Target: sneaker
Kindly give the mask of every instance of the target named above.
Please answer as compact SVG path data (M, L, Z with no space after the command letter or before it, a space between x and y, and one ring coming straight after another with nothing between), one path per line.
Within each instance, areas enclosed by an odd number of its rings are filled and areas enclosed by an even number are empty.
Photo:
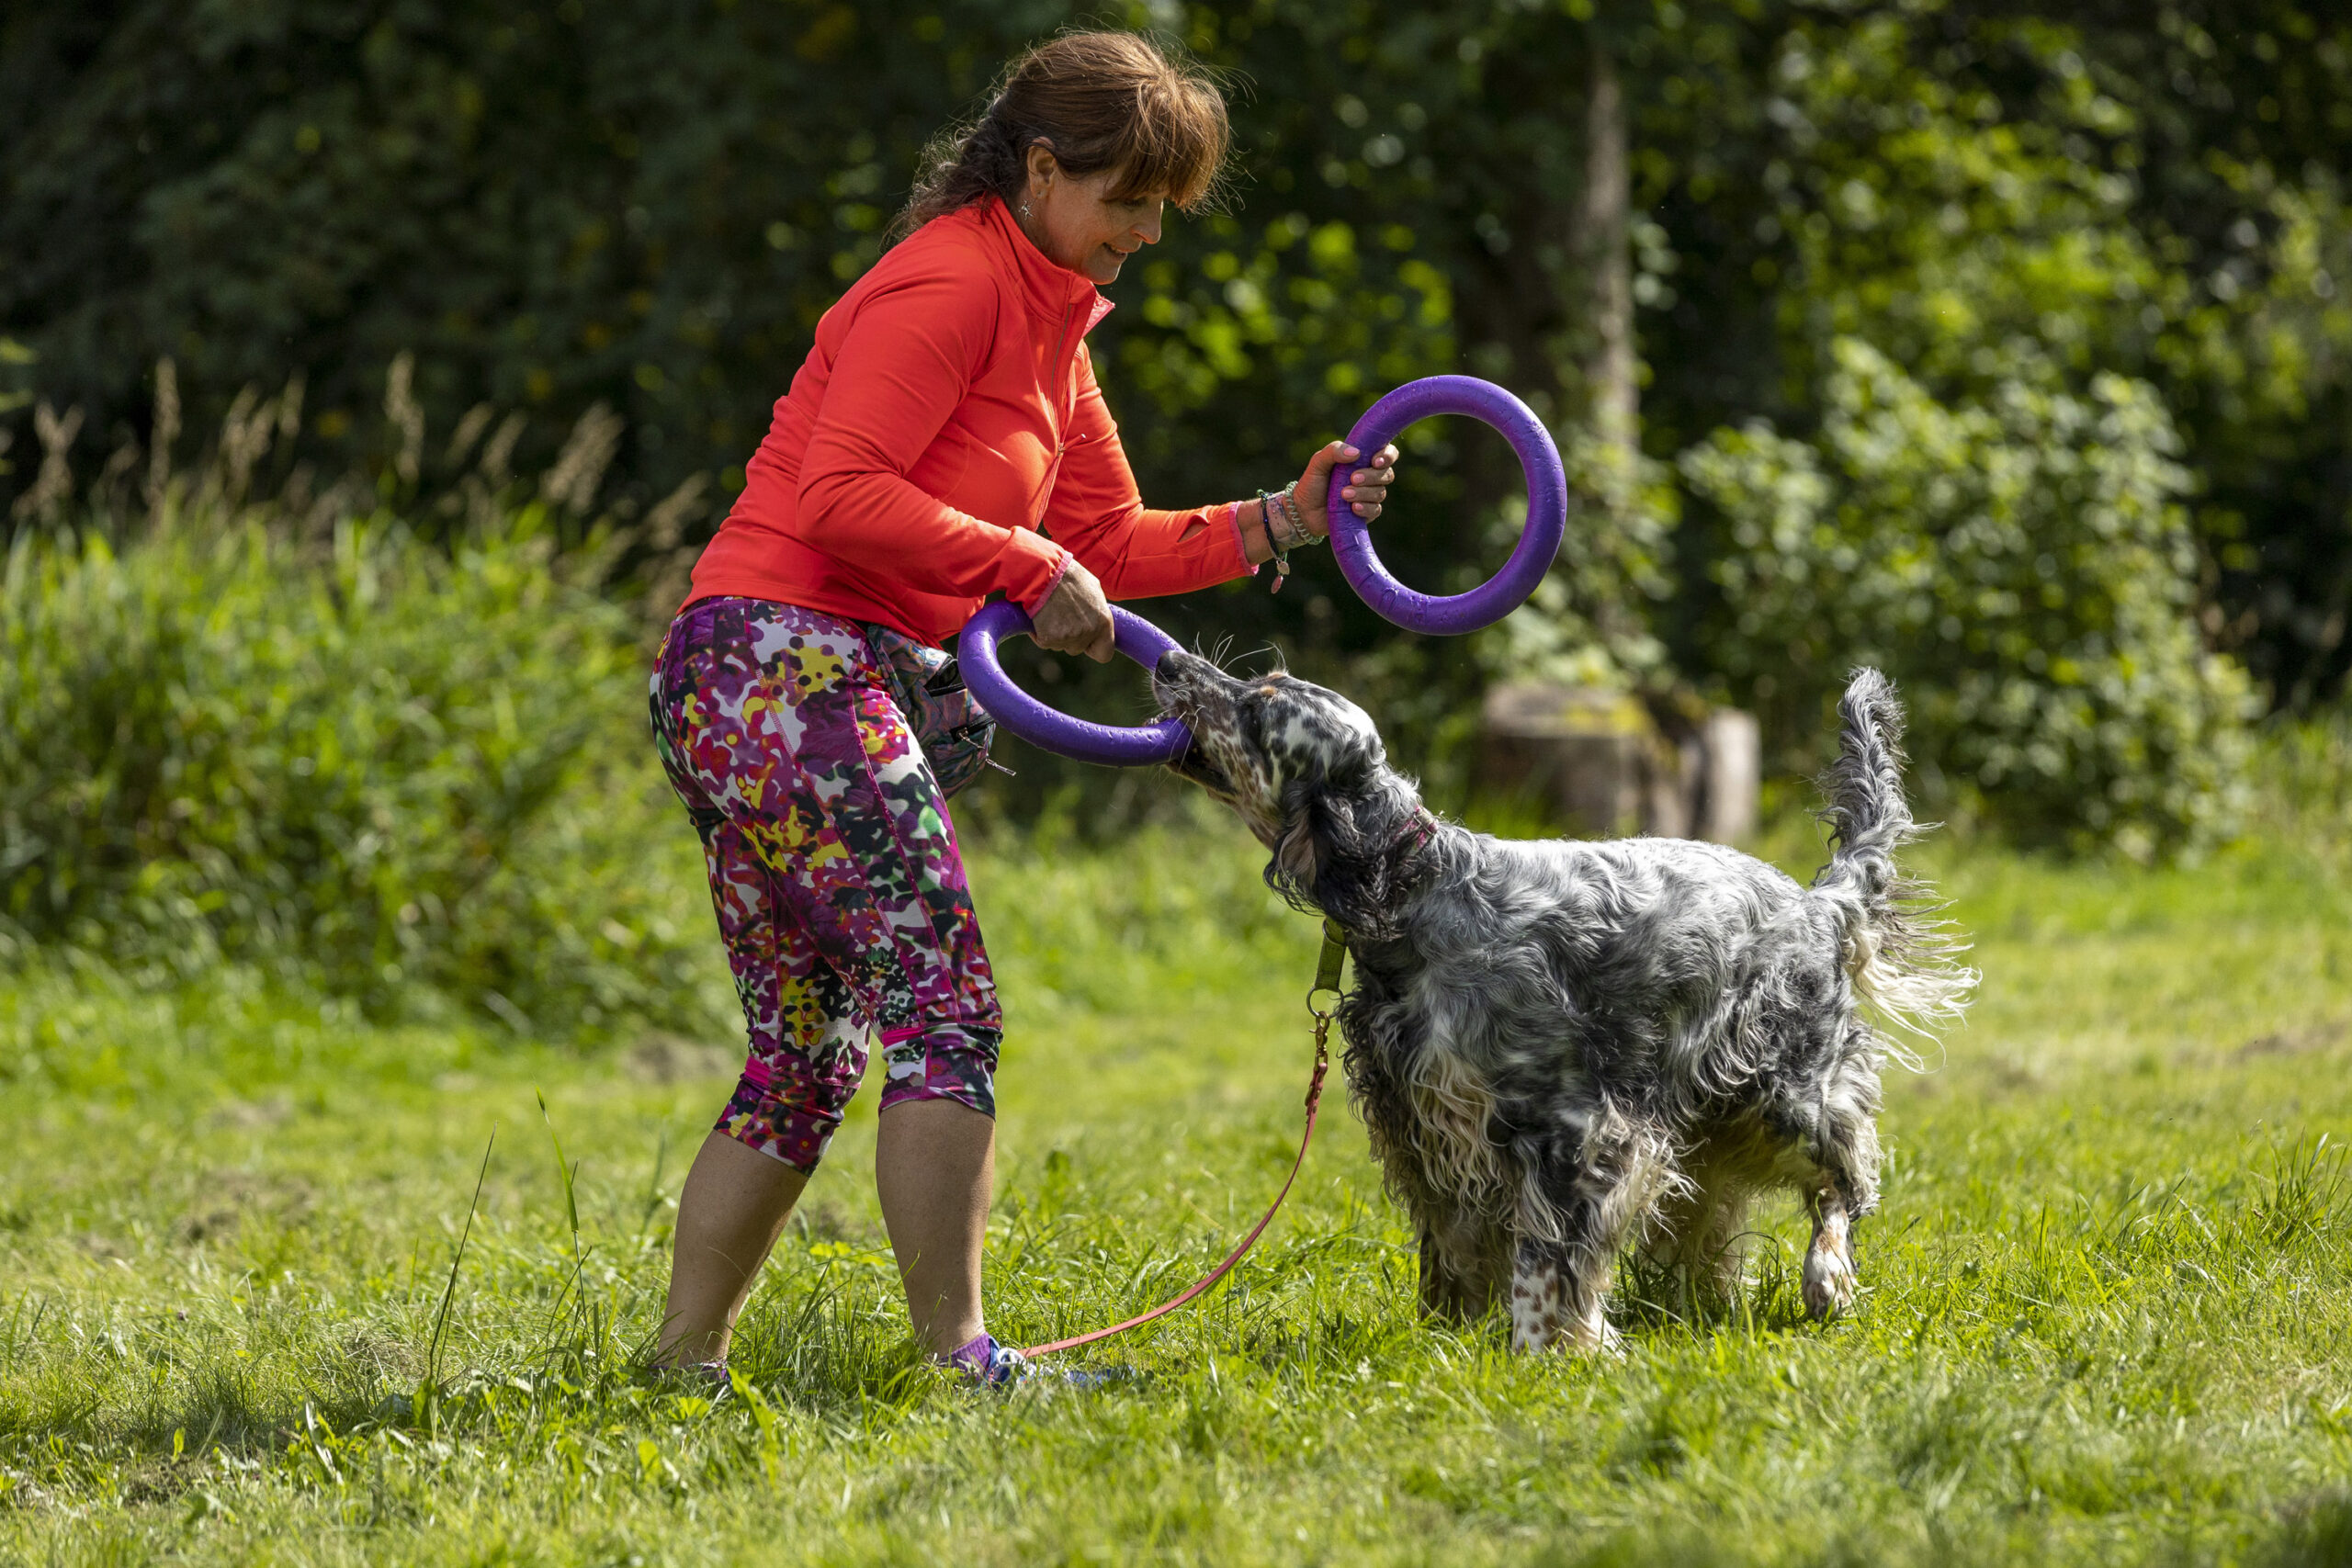
M658 1364L647 1367L644 1374L648 1382L668 1392L702 1397L716 1404L731 1397L732 1386L726 1360Z
M982 1386L993 1388L1008 1386L1017 1381L1033 1375L1035 1371L1031 1362L1015 1348L1000 1345L994 1347L978 1375Z
M985 1330L969 1342L944 1356L933 1358L940 1365L963 1370L978 1387L1003 1388L1032 1373L1031 1364L1017 1349L998 1343Z

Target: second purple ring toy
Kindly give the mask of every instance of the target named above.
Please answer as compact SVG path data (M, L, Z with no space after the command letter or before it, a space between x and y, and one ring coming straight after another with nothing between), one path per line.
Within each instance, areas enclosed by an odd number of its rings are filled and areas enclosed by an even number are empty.
M1548 570L1565 536L1566 476L1550 433L1523 401L1500 386L1469 376L1442 375L1409 382L1382 398L1359 420L1347 439L1364 460L1415 422L1438 414L1463 414L1481 420L1504 435L1521 462L1528 488L1528 513L1523 534L1504 567L1484 584L1461 595L1425 595L1400 583L1381 565L1364 521L1356 517L1342 494L1347 468L1334 468L1327 513L1336 561L1352 588L1377 614L1406 629L1434 635L1461 635L1497 623L1525 601Z
M1548 570L1565 534L1566 479L1555 445L1532 411L1508 390L1479 378L1448 375L1411 381L1378 400L1356 424L1348 440L1363 454L1376 452L1413 422L1442 413L1467 414L1498 430L1518 454L1529 484L1527 527L1504 568L1481 587L1453 597L1421 594L1396 581L1380 563L1363 521L1355 517L1341 492L1346 482L1335 470L1329 501L1331 540L1342 573L1376 613L1408 630L1455 636L1495 623L1522 604ZM967 687L984 710L1007 730L1035 746L1080 761L1118 767L1167 763L1182 756L1192 742L1188 729L1173 718L1136 727L1106 726L1060 714L1018 688L1002 671L1000 644L1004 637L1032 634L1031 619L1017 604L1001 601L983 606L965 626L957 654ZM1116 649L1148 670L1176 644L1151 624L1114 605Z
M957 649L958 664L969 691L993 720L1019 738L1049 751L1079 761L1112 766L1134 766L1170 762L1182 756L1191 744L1190 731L1181 722L1170 718L1138 727L1108 726L1076 718L1050 708L1016 686L1002 670L1000 644L1007 637L1032 635L1031 617L1014 603L1001 601L984 605L964 626ZM1117 652L1150 670L1163 654L1178 647L1172 639L1148 622L1117 606L1112 606Z

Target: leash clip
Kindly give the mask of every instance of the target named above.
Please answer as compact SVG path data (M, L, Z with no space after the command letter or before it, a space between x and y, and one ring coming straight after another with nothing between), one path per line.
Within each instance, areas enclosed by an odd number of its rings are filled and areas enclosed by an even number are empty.
M1347 953L1347 932L1336 920L1327 915L1323 919L1323 941L1314 981L1306 998L1307 1010L1325 1029L1336 1015L1342 997L1340 987L1342 970ZM1317 998L1327 992L1335 998L1329 1007L1317 1005Z

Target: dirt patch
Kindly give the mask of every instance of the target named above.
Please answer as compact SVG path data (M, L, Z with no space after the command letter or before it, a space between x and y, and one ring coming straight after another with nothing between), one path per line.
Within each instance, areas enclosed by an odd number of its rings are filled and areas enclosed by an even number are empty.
M624 1063L630 1075L647 1082L668 1084L734 1077L741 1072L744 1057L741 1048L698 1042L670 1034L650 1034L628 1051Z
M345 1335L339 1348L343 1369L365 1380L399 1382L413 1380L423 1365L414 1347L374 1325L354 1325Z
M804 1200L796 1209L790 1224L814 1240L847 1242L865 1248L887 1245L887 1234L870 1218L859 1214L837 1200L828 1197Z
M2029 1093L2038 1090L2045 1081L2047 1076L2040 1065L2021 1055L2009 1055L1990 1059L1984 1064L1983 1070L1988 1091L1999 1094Z
M227 1099L212 1109L209 1119L212 1125L248 1131L264 1130L280 1125L294 1114L295 1105L292 1094L281 1091L257 1100Z
M2336 1020L2324 1021L2299 1030L2267 1033L2248 1040L2226 1054L2233 1061L2245 1061L2267 1056L2291 1056L2322 1053L2341 1044L2352 1032L2352 1021Z
M198 1178L189 1191L187 1207L173 1227L174 1237L184 1244L223 1243L234 1236L249 1215L262 1212L286 1220L308 1211L314 1196L311 1184L297 1178L266 1175L241 1169L228 1168L207 1171Z

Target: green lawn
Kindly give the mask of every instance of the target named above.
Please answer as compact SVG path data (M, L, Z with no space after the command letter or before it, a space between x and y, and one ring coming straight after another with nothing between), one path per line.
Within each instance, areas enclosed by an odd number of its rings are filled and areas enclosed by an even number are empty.
M655 1323L678 1180L733 1071L720 1050L671 1043L587 1056L491 1034L376 1029L224 981L204 992L142 998L103 975L31 968L0 984L0 1556L25 1562L2352 1562L2352 1194L2338 1151L2352 1130L2352 898L2330 845L2285 832L2199 869L2081 868L1942 844L1926 857L1977 943L1982 1000L1923 1075L1889 1082L1886 1201L1860 1239L1866 1295L1849 1320L1815 1328L1794 1305L1795 1214L1776 1212L1741 1303L1709 1322L1621 1296L1623 1359L1511 1359L1498 1326L1457 1333L1415 1321L1410 1245L1349 1114L1337 1113L1270 1239L1211 1303L1096 1357L1134 1375L1102 1389L978 1393L913 1364L870 1192L871 1105L862 1103L752 1301L735 1361L754 1392L716 1407L634 1382L630 1361ZM1022 1341L1090 1326L1153 1301L1215 1258L1279 1182L1296 1128L1315 931L1262 890L1238 828L1216 823L1102 853L984 852L974 874L1011 1012L990 1279L993 1329ZM577 1255L537 1089L579 1172ZM492 1128L497 1134L445 1324L437 1314Z

